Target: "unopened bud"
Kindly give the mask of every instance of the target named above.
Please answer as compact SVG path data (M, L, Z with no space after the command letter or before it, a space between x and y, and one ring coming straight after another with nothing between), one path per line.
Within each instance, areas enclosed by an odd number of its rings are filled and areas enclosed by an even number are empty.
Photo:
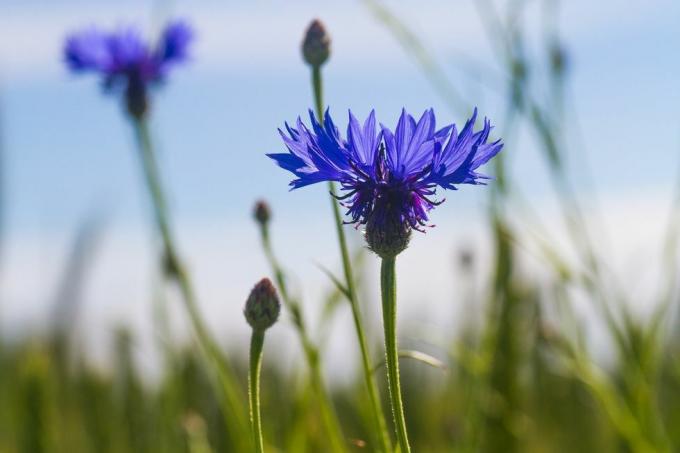
M255 331L264 331L273 325L277 320L280 313L280 303L278 295L275 288L272 283L268 278L264 278L257 283L253 288L246 302L244 313L246 320Z
M271 218L271 211L269 206L267 202L263 200L258 200L255 204L253 212L253 216L259 225L263 226L267 225Z
M330 53L330 38L323 23L317 19L314 19L310 24L307 29L302 45L302 51L305 61L313 67L319 67L325 63L329 57Z

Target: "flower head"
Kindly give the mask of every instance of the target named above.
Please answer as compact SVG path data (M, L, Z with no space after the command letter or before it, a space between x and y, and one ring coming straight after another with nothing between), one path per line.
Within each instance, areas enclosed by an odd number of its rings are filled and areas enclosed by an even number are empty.
M396 255L406 247L412 230L423 231L428 224L428 211L443 202L434 199L437 188L456 190L457 184L483 184L488 177L475 171L502 150L502 141L488 142L491 125L486 118L480 131L474 131L477 109L459 132L454 124L437 129L434 112L430 108L417 120L403 109L394 131L383 125L377 126L374 112L361 124L350 111L346 139L342 138L329 113L325 114L323 124L318 122L310 110L311 130L298 118L295 129L286 123L286 131L279 131L289 152L269 155L280 166L297 176L291 183L293 189L322 181L337 181L345 192L341 197L351 224L366 225L366 238L370 247L381 256Z
M105 90L109 92L124 92L128 110L134 117L141 117L146 112L148 105L147 91L149 87L159 84L164 80L172 67L187 60L189 45L193 37L193 30L184 21L174 21L165 27L157 43L153 46L146 42L136 28L130 27L121 28L114 32L105 32L92 27L69 35L66 39L64 49L65 62L70 70L77 73L94 72L101 76Z

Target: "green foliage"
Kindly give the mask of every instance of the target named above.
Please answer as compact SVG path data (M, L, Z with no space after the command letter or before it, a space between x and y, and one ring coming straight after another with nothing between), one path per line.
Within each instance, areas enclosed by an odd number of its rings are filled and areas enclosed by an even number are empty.
M506 452L617 452L672 451L680 446L680 343L657 325L635 319L622 308L616 311L621 321L621 343L616 343L616 359L606 367L598 365L585 347L563 333L569 317L549 322L544 312L551 296L537 290L536 284L514 272L497 271L496 280L505 275L491 298L478 295L470 302L486 309L481 327L469 321L451 341L445 368L402 357L402 381L410 439L415 451ZM0 357L0 451L5 452L213 452L239 451L242 440L231 438L206 363L196 348L166 348L162 374L152 381L139 372L132 355L133 334L120 329L113 338L110 370L96 370L74 351L56 354L67 342L58 336L2 344ZM285 374L265 362L262 377L262 413L266 451L318 452L327 449L327 436L307 373ZM332 388L333 407L346 435L346 447L351 451L373 451L370 411L362 375L346 387ZM241 358L230 363L237 375L242 376L238 390L246 395L247 364L242 353L224 355ZM379 382L384 382L384 368L375 370ZM386 404L386 389L381 386L381 400ZM338 296L331 291L329 301Z

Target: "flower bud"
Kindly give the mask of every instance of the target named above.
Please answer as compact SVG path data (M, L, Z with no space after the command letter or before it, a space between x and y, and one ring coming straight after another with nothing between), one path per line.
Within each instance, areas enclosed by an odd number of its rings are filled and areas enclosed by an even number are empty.
M246 302L244 313L246 320L255 331L263 331L269 328L277 321L280 311L280 303L278 295L275 288L272 283L268 278L262 278L253 288Z
M304 59L308 64L314 67L319 67L325 63L329 57L330 53L330 37L321 21L315 19L309 25L305 34L302 45L302 51Z
M269 206L267 202L263 200L258 200L255 204L253 212L253 216L257 223L263 226L267 225L271 218L271 211Z
M468 248L463 248L459 253L458 258L460 266L464 271L468 272L472 270L474 266L475 257L473 251Z
M550 58L551 68L554 73L560 75L564 73L568 67L568 56L565 49L557 43L550 47Z
M382 258L391 258L396 256L407 248L410 241L412 229L408 222L404 222L397 218L390 219L380 218L376 219L375 217L369 219L366 225L365 238L369 248L375 253Z

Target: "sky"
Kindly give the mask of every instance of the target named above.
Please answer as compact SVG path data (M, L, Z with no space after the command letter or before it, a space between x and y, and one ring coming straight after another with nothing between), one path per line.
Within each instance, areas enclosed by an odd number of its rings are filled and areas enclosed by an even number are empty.
M251 286L268 271L251 218L252 203L263 196L274 209L273 237L281 259L292 270L293 286L302 295L311 317L320 310L315 301L329 289L318 264L338 270L338 257L327 194L322 186L288 192L289 176L263 155L284 149L276 130L312 106L308 69L301 61L299 46L305 25L315 16L325 21L333 39L331 60L324 69L326 103L342 129L346 124L347 108L364 117L373 107L386 124L394 123L402 107L417 113L433 106L440 123L466 121L461 113L452 114L418 67L362 2L83 1L4 0L0 5L0 113L2 118L4 223L0 261L0 326L13 333L36 328L46 321L77 231L92 218L101 219L101 232L83 291L84 305L78 321L86 335L95 335L120 322L131 323L143 332L152 324L155 275L147 200L137 162L131 130L116 101L103 95L95 78L68 74L60 58L64 34L91 24L109 27L132 23L151 31L159 29L159 17L186 17L198 31L191 63L173 73L169 82L154 96L152 125L182 249L195 278L204 313L221 339L242 338L247 331L240 310ZM574 0L563 3L558 25L570 54L570 101L580 133L568 162L587 211L601 213L603 235L612 245L612 260L623 275L639 275L639 265L658 244L680 163L680 91L677 87L680 3L670 0ZM401 261L402 315L429 330L445 329L465 308L457 297L463 283L454 276L456 251L471 245L482 257L490 248L484 224L488 195L484 189L468 186L452 195L432 216L438 227L416 239ZM389 2L427 44L461 92L502 130L503 102L478 80L499 77L501 65L491 50L471 0ZM530 133L523 133L505 149L522 190L550 227L558 221L548 177ZM342 334L352 323L346 309L334 328L332 350L343 355ZM539 50L540 29L535 12L530 14L526 30ZM469 59L480 61L482 77L465 75ZM175 303L172 315L178 331L183 331L182 313ZM375 277L377 259L367 258L367 272ZM380 316L375 303L365 308L370 319ZM644 283L632 281L633 290L645 291ZM349 229L357 248L362 239ZM290 338L289 329L281 329L282 338Z

